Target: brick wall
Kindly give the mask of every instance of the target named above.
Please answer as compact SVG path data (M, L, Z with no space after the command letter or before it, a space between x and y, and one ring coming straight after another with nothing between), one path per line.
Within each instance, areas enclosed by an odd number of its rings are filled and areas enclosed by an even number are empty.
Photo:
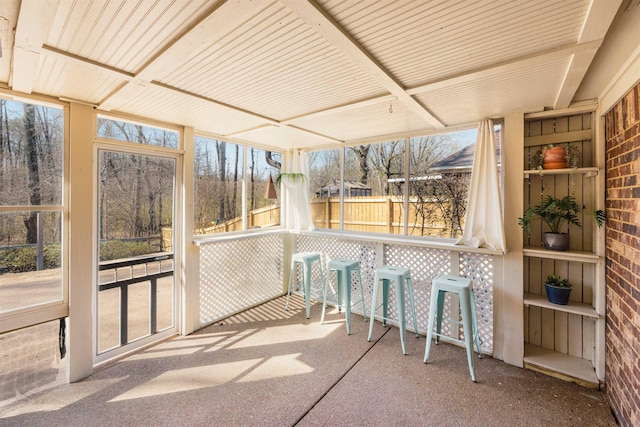
M622 426L640 426L640 236L640 83L628 93L605 117L606 153L606 211L608 217L606 231L606 297L607 301L606 328L606 367L607 397L614 413Z

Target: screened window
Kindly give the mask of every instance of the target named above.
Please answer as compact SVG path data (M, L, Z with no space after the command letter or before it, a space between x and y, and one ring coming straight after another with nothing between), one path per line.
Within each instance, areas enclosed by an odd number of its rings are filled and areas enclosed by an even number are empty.
M249 147L247 157L247 196L246 200L247 212L247 228L261 228L273 226L280 224L280 190L277 185L273 185L277 179L282 161L281 153L254 148Z
M309 175L311 199L311 212L315 227L320 228L340 228L340 186L341 182L340 175L340 150L334 149L309 153Z
M31 104L8 100L0 100L0 189L0 280L0 313L64 300L62 267L64 154L64 116L62 108Z
M97 121L97 137L102 138L126 142L136 143L168 148L179 148L179 136L178 132L155 127L98 116Z
M321 228L440 238L457 238L461 236L464 224L477 135L476 128L464 131L401 139L377 144L350 146L340 150L321 151L310 153L311 208L315 226ZM344 159L344 180L340 178L340 154ZM498 148L500 144L500 124L494 128ZM339 218L341 202L344 210L343 219ZM340 188L345 198L340 200Z
M281 154L254 148L250 148L224 141L202 137L195 137L194 161L194 234L210 234L245 230L243 229L268 227L280 224L280 191L275 183L281 167ZM243 188L246 188L246 198L243 199ZM245 211L247 217L242 218Z

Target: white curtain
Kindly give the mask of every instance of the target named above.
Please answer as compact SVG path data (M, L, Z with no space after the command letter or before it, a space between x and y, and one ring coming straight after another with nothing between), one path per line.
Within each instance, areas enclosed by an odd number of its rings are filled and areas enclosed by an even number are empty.
M503 222L502 206L498 176L498 171L496 155L496 144L493 129L493 124L489 119L479 123L478 135L476 145L463 235L455 244L477 248L483 247L506 252L506 243Z
M284 169L284 173L301 173L305 175L305 180L282 180L284 197L284 224L285 228L297 231L304 230L313 230L314 226L311 214L310 205L309 163L307 152L296 150L286 154Z

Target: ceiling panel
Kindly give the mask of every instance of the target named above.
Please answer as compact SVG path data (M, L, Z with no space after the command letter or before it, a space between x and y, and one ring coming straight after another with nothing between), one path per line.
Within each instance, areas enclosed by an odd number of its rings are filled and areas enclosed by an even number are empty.
M192 97L145 82L139 82L125 87L127 102L118 107L118 112L140 115L140 112L144 112L143 116L171 123L178 123L193 127L198 130L217 134L222 136L232 134L238 131L265 125L265 121L241 112L235 111L205 100Z
M339 145L339 142L317 135L288 126L266 126L264 127L235 135L239 139L253 142L265 146L271 146L288 149L293 148L304 148L323 147L329 145Z
M351 60L318 35L300 19L280 4L274 4L246 21L208 48L179 66L171 73L163 77L162 82L190 92L198 93L213 99L280 120L331 107L343 103L362 99L385 92L372 79L354 65Z
M45 43L60 50L129 72L135 73L161 49L197 20L199 16L218 3L205 0L155 0L129 0L107 1L64 0L60 2L58 12L55 16L50 34Z
M407 88L413 87L467 71L479 69L489 65L547 50L554 47L577 42L590 2L579 0L548 0L532 2L514 2L510 0L482 0L471 2L400 0L377 2L356 2L328 1L321 3L379 62Z
M63 61L51 56L41 55L33 92L77 100L96 105L125 82L121 79L112 77L107 74L98 72L93 68L79 64L81 63Z
M433 130L433 127L429 126L401 103L396 100L386 100L359 108L339 109L330 113L299 118L291 121L292 124L323 134L329 135L335 138L346 142L368 138L374 135L382 136Z
M496 74L417 95L417 99L424 103L436 105L435 113L444 120L453 122L462 116L468 118L469 122L477 121L488 118L501 117L511 112L519 112L540 111L552 103L565 74L570 59L557 59L557 60ZM522 85L523 81L529 82L526 86ZM539 76L546 76L540 80Z

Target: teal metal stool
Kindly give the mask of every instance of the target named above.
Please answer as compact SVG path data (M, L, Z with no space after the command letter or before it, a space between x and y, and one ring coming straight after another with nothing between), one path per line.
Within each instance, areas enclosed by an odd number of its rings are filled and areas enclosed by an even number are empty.
M337 277L337 304L339 312L343 304L345 308L347 334L350 335L351 311L351 307L361 301L365 320L366 322L366 310L360 270L360 262L346 259L334 259L329 262L328 266L323 295L323 307L322 311L321 324L324 322L326 308L328 288L331 277L331 272L335 270ZM357 274L359 290L361 299L352 304L351 300L352 286L351 280L353 271Z
M320 273L321 283L324 283L323 271L321 261L321 254L317 252L300 252L292 255L291 262L291 267L289 277L287 299L285 307L285 310L288 310L290 296L293 288L297 287L297 282L295 287L292 287L296 273L296 265L301 263L303 270L303 276L302 280L303 290L306 308L306 318L310 318L310 300L311 296L312 274L313 263L317 262Z
M446 336L441 334L441 330L444 302L446 293L449 292L458 295L462 322L451 319L444 319L458 325L462 323L464 336L464 341L447 336L447 338L460 343L464 343L466 348L469 368L472 380L476 382L473 353L473 342L475 341L479 358L482 354L477 323L474 293L471 279L448 275L441 275L433 281L432 285L424 363L427 363L428 358L430 351L431 341L434 334L436 337L436 344L439 344L439 336ZM437 329L435 333L433 330L435 320Z
M409 296L411 312L413 320L414 329L417 337L418 333L413 294L409 269L390 266L384 266L377 269L375 273L368 340L371 341L373 331L374 319L377 318L382 320L385 326L388 319L388 306L389 286L390 282L395 282L398 319L402 349L403 354L407 354L406 347L405 295L405 287L408 292ZM377 305L377 301L380 279L383 283L382 294L382 304ZM383 312L382 316L376 315L376 311L381 307L383 308Z

